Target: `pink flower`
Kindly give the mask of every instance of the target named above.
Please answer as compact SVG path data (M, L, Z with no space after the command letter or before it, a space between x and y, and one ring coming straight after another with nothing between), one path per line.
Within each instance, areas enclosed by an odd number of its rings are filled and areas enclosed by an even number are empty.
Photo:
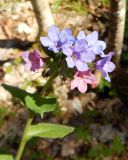
M36 49L32 52L27 51L23 52L22 57L25 62L26 62L25 66L26 70L27 70L30 71L28 70L35 72L35 70L40 69L44 64L44 63L41 58L39 54L38 49L37 51Z
M78 89L81 93L85 93L87 90L87 84L91 84L92 88L93 87L97 86L97 81L95 75L91 73L91 70L87 70L89 71L85 71L83 72L77 71L74 76L74 78L71 82L71 90L75 89L73 88L78 88Z

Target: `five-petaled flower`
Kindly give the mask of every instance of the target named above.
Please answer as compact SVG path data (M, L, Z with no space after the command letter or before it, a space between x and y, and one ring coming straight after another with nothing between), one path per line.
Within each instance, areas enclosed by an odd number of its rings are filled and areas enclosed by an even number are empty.
M90 48L89 48L87 43L86 40L82 39L84 40L77 40L75 44L75 45L70 44L68 43L63 46L63 53L67 56L66 58L67 64L69 68L73 68L75 65L77 69L79 71L84 71L88 70L88 66L87 63L90 63L95 60L95 55Z
M36 49L32 52L26 51L22 53L22 57L25 62L26 62L25 66L26 70L27 70L30 71L28 70L35 72L36 70L41 68L44 64L44 63L41 58L38 51Z
M108 73L112 72L115 68L115 64L114 63L110 61L114 53L112 52L108 53L110 54L104 56L104 58L98 61L97 61L96 65L96 69L100 71L101 71L102 74L105 79L110 82L111 81L109 76Z
M48 37L41 37L40 40L43 46L48 47L48 49L55 52L55 53L59 52L62 48L64 44L69 42L72 43L76 40L75 39L72 35L72 31L69 29L65 29L61 31L59 29L57 26L54 25L52 26L48 29Z
M100 57L104 56L104 52L103 52L106 47L106 43L104 41L98 40L98 32L96 31L92 32L91 34L85 35L84 31L80 31L77 36L77 38L78 40L85 39L87 42L90 49L96 54L102 56Z
M91 73L91 70L87 70L89 71L85 71L83 72L77 71L74 76L74 78L71 82L71 90L75 89L73 88L78 88L78 89L81 93L85 93L87 90L87 84L91 84L92 88L93 87L97 86L97 81L95 75Z

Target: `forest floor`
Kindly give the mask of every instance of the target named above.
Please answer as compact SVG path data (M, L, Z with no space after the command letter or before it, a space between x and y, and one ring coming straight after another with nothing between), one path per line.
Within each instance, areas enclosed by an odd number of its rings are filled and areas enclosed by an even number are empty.
M60 77L57 77L54 82L53 87L53 92L58 98L58 107L53 113L44 115L44 121L56 123L67 124L76 128L75 132L61 140L59 139L54 140L50 139L33 139L28 143L22 160L98 160L128 160L128 102L121 98L128 95L124 92L118 93L112 88L111 84L102 81L98 88L93 90L90 89L86 94L82 95L75 91L71 93L69 81L63 82ZM0 3L0 84L4 83L19 87L29 92L34 93L37 89L45 83L47 79L41 76L41 70L36 73L26 72L24 69L24 64L21 58L21 54L24 50L38 46L36 38L37 39L39 28L33 9L32 4L28 1L21 0L15 1L6 1L2 0ZM108 15L109 13L107 1L91 0L86 3L83 1L72 1L50 0L50 4L54 19L57 25L62 28L71 27L75 36L81 29L88 33L95 30L99 31L99 37L107 42L108 30ZM0 153L10 153L15 155L17 150L24 126L28 115L21 103L16 99L12 98L12 96L0 86ZM124 39L123 52L128 52L128 45L124 42L128 39ZM42 121L41 118L37 116L33 122L38 122ZM43 50L41 55L44 55Z

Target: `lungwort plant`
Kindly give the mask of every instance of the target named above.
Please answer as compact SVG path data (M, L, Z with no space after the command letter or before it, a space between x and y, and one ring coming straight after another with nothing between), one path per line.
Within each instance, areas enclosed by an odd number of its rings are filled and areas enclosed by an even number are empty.
M37 49L31 52L26 50L22 55L23 60L25 61L25 68L29 71L36 72L43 67L43 71L42 76L49 76L49 79L43 87L42 91L38 95L37 93L31 94L19 88L5 84L2 86L8 91L15 97L20 99L24 104L24 105L29 111L29 115L17 153L15 159L16 160L20 160L24 149L26 144L30 139L34 137L51 138L62 138L67 135L73 132L74 128L67 126L58 124L44 123L32 124L33 118L35 114L39 114L43 118L43 113L54 111L56 102L56 98L54 97L48 96L48 90L52 83L53 83L53 79L59 75L64 79L66 78L71 79L71 90L78 89L82 93L86 93L88 85L95 87L97 86L97 80L95 74L96 69L100 71L105 79L110 82L110 78L108 73L112 72L115 68L115 65L111 61L112 55L113 57L113 52L107 53L109 54L104 54L104 49L106 48L106 44L104 41L98 40L98 32L96 31L92 32L91 34L85 35L84 30L78 33L77 37L74 37L70 29L65 29L60 31L58 27L54 25L49 28L47 37L40 37L41 43L46 51L47 56L45 58L41 58L41 56ZM9 155L0 155L0 160L13 160L13 157Z

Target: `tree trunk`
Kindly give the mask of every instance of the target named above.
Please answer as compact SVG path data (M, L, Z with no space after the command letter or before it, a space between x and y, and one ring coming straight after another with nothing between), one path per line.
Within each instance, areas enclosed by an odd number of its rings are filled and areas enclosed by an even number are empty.
M108 44L108 51L114 51L115 53L114 59L114 63L115 63L117 67L119 67L121 54L122 50L124 34L125 19L126 7L126 0L111 0L110 3L110 16L109 29L109 33L108 37L109 35Z
M41 34L41 32L47 32L48 27L49 27L54 24L55 24L52 14L49 4L49 1L47 0L31 0L33 5L34 10L36 15L39 26L39 34Z

